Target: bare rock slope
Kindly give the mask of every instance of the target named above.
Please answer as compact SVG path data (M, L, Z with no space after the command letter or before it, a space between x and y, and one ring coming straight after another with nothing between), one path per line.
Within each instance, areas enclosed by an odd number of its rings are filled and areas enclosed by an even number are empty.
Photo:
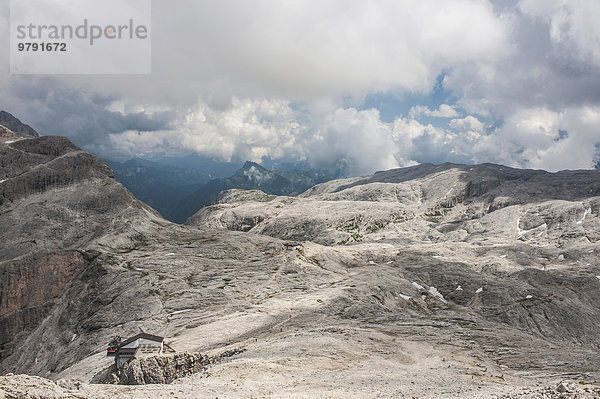
M597 369L600 311L600 262L598 256L600 237L600 171L565 171L554 174L542 171L522 170L488 164L471 166L444 164L419 166L377 173L371 177L332 181L312 188L299 198L273 197L255 192L230 191L223 194L219 204L204 209L188 220L188 224L243 231L302 242L301 251L309 261L327 269L337 265L337 271L352 276L357 284L330 304L330 310L344 317L374 319L377 314L389 321L423 317L442 324L447 333L471 336L482 351L504 367L521 370L590 371Z

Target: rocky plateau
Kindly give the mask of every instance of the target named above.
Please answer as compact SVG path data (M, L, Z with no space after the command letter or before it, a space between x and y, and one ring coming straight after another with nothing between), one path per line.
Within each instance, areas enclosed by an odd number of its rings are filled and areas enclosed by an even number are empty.
M557 173L515 169L497 165L423 165L381 172L365 177L337 180L315 186L298 197L273 196L257 191L223 191L217 204L201 210L181 226L167 221L117 183L110 168L63 137L47 136L0 141L0 374L0 398L160 398L169 397L270 398L490 398L597 397L600 365L600 171L565 171ZM110 337L135 335L139 329L162 336L183 360L151 359L152 366L130 366L153 370L149 379L134 370L129 376L146 385L99 384L99 376L113 361L105 355ZM180 373L173 370L186 361L196 373Z

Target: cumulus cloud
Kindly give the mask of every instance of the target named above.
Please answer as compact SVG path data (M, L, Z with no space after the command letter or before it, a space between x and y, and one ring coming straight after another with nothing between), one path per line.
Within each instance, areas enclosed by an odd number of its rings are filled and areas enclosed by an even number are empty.
M600 2L593 0L582 0L575 2L560 0L522 0L519 5L520 11L525 15L535 19L539 19L549 26L549 36L556 50L560 51L562 57L573 57L582 62L589 63L596 66L600 65L600 27L597 22L597 18L600 13Z
M569 108L558 112L543 108L527 109L515 114L508 122L502 137L504 145L514 147L518 153L517 164L554 171L562 169L592 168L594 165L595 145L600 139L600 107ZM562 130L570 133L561 140L556 140L561 134Z
M447 104L441 104L438 109L434 110L430 110L427 106L419 105L415 106L410 109L409 114L412 117L418 117L422 115L435 117L446 118L450 118L455 117L459 115L455 108Z
M390 125L381 121L379 111L375 109L371 109L360 111L353 108L344 109L340 108L317 123L313 134L307 138L306 150L311 162L316 166L330 169L344 175L358 175L372 173L377 170L385 170L399 166L396 156L396 146Z
M270 172L262 172L257 168L255 166L251 166L248 170L243 170L243 175L247 177L249 179L247 180L255 181L259 186L265 182L269 181L273 178L273 174Z
M176 112L167 108L163 109L150 107L138 106L121 111L110 108L114 102L114 97L102 95L92 91L76 89L70 86L57 85L54 80L40 77L13 77L0 93L0 103L2 107L33 126L42 134L68 135L79 145L95 145L106 144L106 139L110 134L119 133L130 130L147 131L155 131L167 128L175 116Z
M480 133L484 130L484 124L480 121L474 116L468 115L467 117L459 119L453 119L449 122L449 126L454 129L462 131L472 131Z
M260 162L264 157L279 158L288 155L295 155L296 151L294 147L296 138L303 128L295 119L296 113L290 107L288 102L283 100L249 99L240 100L233 97L230 107L224 110L217 110L203 103L187 114L177 130L181 138L181 143L183 147L205 154L214 155L226 160L237 159L244 159Z
M170 129L143 132L129 131L111 134L110 139L116 156L140 156L168 150L175 152L197 152L227 161L235 160L239 161L248 160L260 162L265 158L297 157L301 148L295 145L295 141L302 133L305 128L296 121L297 112L290 108L289 102L283 100L253 99L240 99L233 97L226 108L214 108L205 103L196 103L193 108L180 113L171 123Z

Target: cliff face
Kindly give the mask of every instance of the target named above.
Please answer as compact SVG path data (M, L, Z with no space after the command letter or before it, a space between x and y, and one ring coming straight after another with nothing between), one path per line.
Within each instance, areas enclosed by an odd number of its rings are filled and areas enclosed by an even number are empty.
M29 369L47 373L57 368L59 356L53 358L54 350L60 351L63 341L71 339L78 329L69 331L68 313L80 314L68 307L76 304L89 311L96 298L83 296L89 289L86 278L93 270L92 262L99 256L98 242L105 240L110 249L110 243L127 247L136 245L138 231L129 227L133 221L139 230L145 230L162 221L154 212L134 199L128 191L114 181L112 172L100 159L81 150L64 137L45 136L40 138L26 139L0 145L0 264L0 371L16 363L21 370ZM53 333L43 325L51 323L53 314L60 319ZM37 342L31 337L41 327L47 334L40 334ZM43 350L38 349L43 339L50 339Z
M6 262L0 271L0 360L8 357L13 351L16 342L36 328L56 304L56 300L61 296L74 278L81 273L88 266L88 262L82 254L76 251L71 252L30 254L19 259Z

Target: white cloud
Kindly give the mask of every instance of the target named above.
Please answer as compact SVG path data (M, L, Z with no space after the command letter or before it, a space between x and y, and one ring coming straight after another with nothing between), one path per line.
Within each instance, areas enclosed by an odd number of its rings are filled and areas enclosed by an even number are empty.
M437 110L430 110L427 106L418 105L411 108L408 114L413 118L423 115L444 118L450 118L455 117L459 115L455 108L447 104L441 104Z
M305 128L296 121L297 113L289 107L289 102L281 100L253 99L238 99L234 97L225 109L217 109L201 102L185 112L181 112L168 130L140 131L127 131L110 135L110 148L94 148L95 150L108 152L112 156L140 156L159 152L170 151L176 153L193 151L224 160L250 160L259 162L264 158L279 158L285 156L298 156L300 149L296 147L295 142ZM112 108L119 106L111 103Z
M568 108L559 113L544 109L529 110L529 115L521 120L516 119L511 123L515 128L513 139L523 147L524 152L521 156L521 163L528 163L531 167L554 171L565 169L585 169L593 167L596 149L594 145L600 141L600 107L586 107L577 108ZM568 136L561 140L557 140L559 136L559 130L567 131Z
M276 158L297 155L299 149L295 148L295 140L304 128L295 120L296 112L291 109L287 101L279 100L255 99L244 99L240 100L234 97L227 109L221 110L213 108L205 104L201 104L185 115L184 119L176 128L176 134L180 136L180 144L182 148L218 157L227 160L235 159L248 160L259 162L266 157Z
M494 162L519 167L537 168L553 171L565 169L588 169L593 167L597 151L595 144L600 140L600 107L586 107L564 109L561 113L544 108L524 109L512 115L501 128L487 135L482 134L475 138L467 134L467 138L472 137L471 144L455 141L456 148L463 151L475 162ZM566 132L561 135L560 131Z
M391 125L382 122L378 111L374 109L359 111L353 108L344 109L340 108L320 121L315 121L315 128L313 134L307 136L305 147L312 163L316 166L339 170L347 175L358 175L372 173L377 170L385 170L399 166L395 156L397 151L393 137Z
M460 119L453 119L449 122L449 126L454 129L461 131L472 131L478 133L483 132L484 128L484 124L480 121L474 116L468 115L467 117Z
M562 52L561 56L571 56L585 62L600 66L600 26L597 19L600 14L600 3L596 0L580 0L576 1L556 0L521 0L519 7L522 13L533 18L540 19L549 25L549 34L553 44Z
M265 182L268 181L273 178L273 174L269 172L262 172L257 168L255 166L251 166L248 170L244 170L243 175L244 173L244 176L248 177L248 180L252 180L256 182L259 186Z
M186 79L189 83L185 85L169 84L162 88L167 91L200 91L222 99L235 95L242 97L264 96L308 101L322 97L357 96L376 91L384 91L394 88L428 91L443 68L448 68L481 59L491 61L501 58L508 46L509 34L504 22L494 14L492 6L485 0L448 0L441 4L437 0L376 1L348 0L283 2L272 0L226 0L215 3L188 0L176 4L164 1L154 3L153 15L161 15L153 25L155 42L153 51L155 76L166 75L179 81ZM179 58L186 62L172 62Z
M397 167L397 145L393 138L392 125L382 122L378 111L374 109L360 111L353 108L340 108L302 126L297 120L304 116L299 112L292 110L287 102L264 99L257 101L247 99L241 100L234 98L226 110L216 110L201 103L169 131L138 132L131 131L110 135L112 144L121 151L120 156L141 156L159 151L163 148L192 151L210 155L226 160L249 160L260 162L266 158L307 158L315 167L331 169L346 175L369 174L375 171Z

